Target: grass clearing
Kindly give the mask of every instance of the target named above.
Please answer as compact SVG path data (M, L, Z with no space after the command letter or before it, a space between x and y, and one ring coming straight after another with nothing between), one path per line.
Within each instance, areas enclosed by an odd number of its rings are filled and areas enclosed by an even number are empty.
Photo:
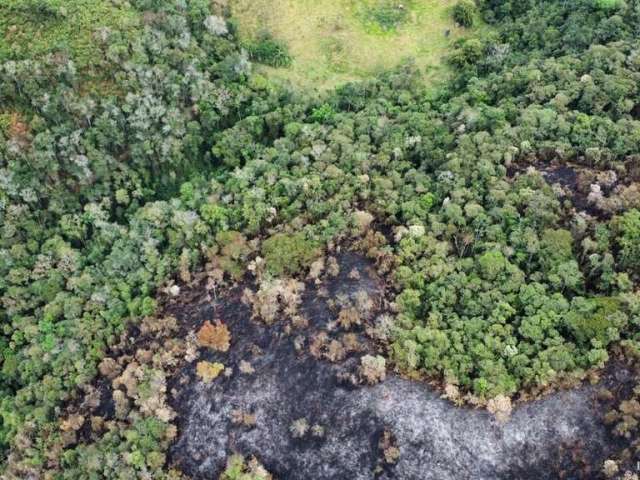
M442 59L450 44L470 31L456 26L451 13L455 0L231 0L232 14L238 21L241 36L246 39L254 38L262 32L267 31L287 44L293 61L289 68L281 69L262 67L272 78L287 80L296 85L313 88L328 88L340 83L365 77L383 69L392 67L407 58L413 58L427 77L437 76L443 69Z

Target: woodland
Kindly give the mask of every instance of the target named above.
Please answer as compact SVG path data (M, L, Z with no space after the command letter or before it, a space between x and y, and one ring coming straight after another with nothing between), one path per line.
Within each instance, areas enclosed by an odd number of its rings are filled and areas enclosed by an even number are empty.
M314 340L307 349L327 363L355 356L358 364L351 382L365 389L393 374L430 384L459 408L482 408L502 415L518 405L592 380L612 365L636 366L640 352L640 1L631 0L462 0L448 4L436 28L438 68L425 66L420 49L379 68L350 62L349 43L321 43L326 64L316 78L304 79L286 40L269 30L248 30L234 14L233 0L3 0L0 9L0 479L189 479L168 453L179 432L180 411L171 400L177 372L187 369L195 382L224 382L231 373L222 360L208 361L202 352L232 352L239 332L216 320L184 327L165 307L195 290L200 298L221 298L237 287L250 285L241 300L251 307L252 321L304 330L306 322L297 309L304 289L337 271L337 251L356 251L370 260L385 285L384 313L373 318L366 293L350 304L334 299L340 341ZM599 413L621 447L587 478L637 479L635 466L640 457L640 382L612 398L612 406ZM373 0L354 10L349 28L362 28L362 38L390 42L420 15L420 1ZM279 478L255 455L229 454L221 480ZM322 434L322 427L301 419L290 426L292 438ZM365 332L371 347L361 356L355 333ZM249 425L257 420L241 411L239 422ZM384 450L392 464L396 452L387 445Z

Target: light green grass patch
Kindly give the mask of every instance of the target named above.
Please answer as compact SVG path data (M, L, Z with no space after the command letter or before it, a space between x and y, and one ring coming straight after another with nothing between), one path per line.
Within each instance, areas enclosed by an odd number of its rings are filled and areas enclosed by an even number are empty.
M34 58L53 52L63 52L69 55L81 70L99 63L102 55L98 47L99 43L95 38L95 32L102 27L123 32L129 32L139 24L138 14L128 3L108 0L0 0L0 34L3 38L0 42L0 61Z
M395 33L401 27L410 21L412 12L415 5L415 0L359 0L357 3L357 13L367 32L374 34L380 34Z
M266 30L288 45L293 62L289 68L277 69L262 67L272 78L288 80L297 85L316 88L328 88L344 82L369 76L377 71L395 66L406 58L412 58L427 77L438 76L443 69L443 58L452 42L470 32L455 25L450 12L456 0L231 0L232 14L238 20L241 37L249 39Z

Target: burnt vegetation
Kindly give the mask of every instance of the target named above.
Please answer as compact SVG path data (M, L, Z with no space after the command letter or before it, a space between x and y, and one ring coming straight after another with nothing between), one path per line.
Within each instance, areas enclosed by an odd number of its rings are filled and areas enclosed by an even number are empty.
M346 421L341 406L391 386L417 392L397 376L428 382L455 404L485 408L507 432L519 406L557 390L604 378L601 407L588 413L608 426L608 433L588 421L584 428L608 448L569 448L576 461L552 460L543 452L531 462L514 458L512 468L489 462L470 474L507 477L528 470L553 477L561 470L585 476L634 479L639 446L640 394L635 384L640 322L640 7L636 0L461 1L452 12L461 25L485 24L477 34L457 41L446 60L447 76L426 86L411 62L373 78L316 94L280 85L252 71L252 60L283 68L292 62L285 45L266 34L248 45L239 41L225 1L132 0L126 4L126 23L110 17L78 41L46 42L32 53L0 48L0 474L6 479L181 479L201 475L254 479L300 472L296 459L279 460L251 431L304 451L330 447L335 424ZM410 429L390 424L376 396L377 414L353 407L353 420L361 433L358 459L342 464L355 475L412 478L420 469L402 458ZM59 27L78 13L62 0L10 0L0 11L4 38L32 34L46 15L48 28ZM261 423L260 403L229 402L256 380L284 391L264 398L287 403L276 423ZM216 436L205 437L220 448L203 457L197 438L188 439L190 411L204 406L215 411ZM391 30L400 26L409 12L398 2L381 2L373 14ZM616 384L611 365L623 365L627 375ZM42 30L36 40L65 34L64 30ZM527 452L495 441L502 454ZM323 395L333 401L330 411L321 410ZM428 475L440 475L434 466L423 465ZM237 446L228 439L240 432Z

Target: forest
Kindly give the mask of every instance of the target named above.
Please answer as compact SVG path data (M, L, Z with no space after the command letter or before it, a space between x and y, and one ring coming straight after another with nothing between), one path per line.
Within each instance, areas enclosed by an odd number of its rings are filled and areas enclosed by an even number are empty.
M339 274L342 252L359 252L384 285L384 295L359 292L353 300L319 287L335 314L330 328L299 348L314 361L339 365L356 360L345 391L372 388L392 375L428 384L458 409L483 409L499 415L561 391L589 384L621 365L633 372L630 385L599 392L609 403L597 412L611 437L611 453L579 478L637 478L636 462L640 459L640 98L640 3L636 0L484 0L451 2L437 32L442 61L436 70L427 68L418 51L376 71L363 69L335 44L320 89L310 89L287 43L272 32L244 29L229 0L4 0L0 10L0 479L186 479L349 478L288 475L277 462L264 461L258 451L224 452L225 466L208 477L183 469L173 447L184 429L177 395L182 380L225 386L237 372L224 366L239 354L243 332L212 317L203 324L185 324L170 310L175 303L224 298L240 288L251 321L291 336L311 328L301 306L313 288L333 278L356 281L362 273ZM391 43L421 1L377 0L354 12L348 27ZM300 418L288 426L292 439L313 446L332 428ZM399 451L385 432L380 441L386 478L415 478L393 472ZM261 419L235 410L233 421L248 429ZM242 357L240 375L260 374ZM561 478L551 469L542 478Z

